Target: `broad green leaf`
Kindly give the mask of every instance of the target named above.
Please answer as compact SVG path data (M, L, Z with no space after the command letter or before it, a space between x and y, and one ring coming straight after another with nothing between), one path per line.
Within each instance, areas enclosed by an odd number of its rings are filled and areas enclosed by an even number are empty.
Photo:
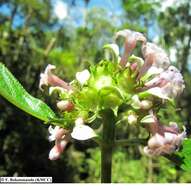
M54 118L55 118L55 114L45 103L38 99L33 97L28 93L6 67L1 63L0 64L0 95L2 96L10 102L22 110L35 117L39 119L47 122Z

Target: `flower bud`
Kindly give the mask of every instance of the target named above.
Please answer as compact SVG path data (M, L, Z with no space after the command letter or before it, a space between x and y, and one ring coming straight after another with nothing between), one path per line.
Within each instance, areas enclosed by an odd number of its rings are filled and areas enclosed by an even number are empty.
M135 63L133 63L130 65L131 71L135 71L134 72L137 70L138 66L138 65L135 61Z
M130 114L127 116L128 123L131 125L135 125L137 122L137 120L138 116L134 113Z
M152 101L147 100L143 100L142 102L141 100L141 107L142 109L146 109L146 110L151 108L153 105Z
M62 111L72 111L74 107L74 104L67 100L61 100L63 101L59 101L57 104L58 109Z

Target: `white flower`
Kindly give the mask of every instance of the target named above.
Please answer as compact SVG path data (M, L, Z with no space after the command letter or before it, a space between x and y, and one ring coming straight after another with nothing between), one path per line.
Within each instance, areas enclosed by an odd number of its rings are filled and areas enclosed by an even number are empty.
M170 154L174 152L180 145L183 140L186 136L186 132L185 131L179 134L168 132L164 132L164 135L159 134L157 133L153 136L152 136L148 142L148 146L144 147L144 153L150 156L154 156L166 154Z
M148 42L144 44L143 43L142 50L143 56L145 59L150 55L154 56L153 57L152 67L153 66L154 66L158 68L167 69L170 65L170 61L167 54L166 53L163 49L159 47L156 44Z
M54 128L50 125L48 129L48 130L50 134L49 138L48 136L49 141L55 141L56 139L56 137L60 129L60 128L61 127L57 126Z
M169 97L165 94L163 92L161 88L159 87L155 87L153 88L152 88L146 91L148 92L148 93L158 97L162 99L169 99Z
M183 91L185 87L184 81L182 76L178 69L176 67L172 66L170 66L167 71L162 74L161 73L161 78L163 77L167 82L168 80L168 83L162 87L163 91L167 96L171 97L175 97L181 94Z
M39 86L40 90L44 90L42 88L43 85L48 86L49 84L49 80L48 79L52 74L52 69L53 71L56 67L54 65L48 64L48 65L45 70L43 74L42 72L40 75L40 79Z
M163 72L165 70L163 68L159 68L155 66L151 66L147 72L146 75L149 77L154 75L154 76Z
M52 160L56 160L60 158L61 154L64 150L66 146L68 143L68 141L67 140L63 140L58 142L57 142L54 147L50 150L49 155L49 159Z
M42 72L40 75L39 89L43 91L42 87L43 85L48 86L48 85L61 87L69 91L70 89L71 91L71 86L66 82L61 79L57 76L52 73L52 69L53 71L56 67L53 65L49 64L46 68L43 74Z
M56 146L55 146L50 150L49 155L49 159L52 160L57 160L60 156L60 152Z
M165 143L165 138L159 134L157 132L153 137L149 139L148 144L149 147L151 148L155 148L161 146L163 146Z
M49 139L48 137L49 141L59 140L63 138L66 134L67 133L64 129L59 127L60 126L56 126L54 129L52 126L49 126L48 130L50 134Z
M168 57L168 56L163 49L159 47L155 44L147 42L143 44L142 49L143 56L145 60L145 62L141 69L140 68L139 74L137 78L139 79L146 74L148 70L152 67L154 67L155 68L148 72L150 72L154 70L155 72L161 72L161 70L163 70L167 69L170 65L170 61ZM159 70L157 71L157 67Z
M161 98L166 99L170 98L174 98L181 94L183 91L185 87L183 78L181 74L177 68L173 66L170 66L168 69L161 73L160 74L160 75L154 78L145 84L146 86L150 88L148 91L150 93Z
M130 41L132 40L141 41L145 42L146 40L146 39L142 33L133 31L131 30L126 29L118 31L115 35L115 40L120 36L121 36L130 40Z
M76 74L76 78L81 85L83 85L89 80L90 76L90 74L88 70L86 69L80 72L77 72Z
M116 39L120 36L124 37L125 38L124 51L123 55L122 56L120 61L120 65L124 67L125 65L126 67L128 57L136 46L138 40L139 41L140 41L144 43L146 42L146 39L143 34L142 34L138 32L133 31L126 29L124 30L118 31L115 36L115 40Z
M50 135L49 137L49 141L55 141L55 143L54 147L50 150L49 155L49 159L51 160L55 160L59 158L61 154L64 150L66 146L69 141L70 136L69 135L67 131L62 128L61 128L58 126L57 125L54 129L51 125L48 130L49 130Z
M78 118L75 123L75 125L71 134L72 138L79 140L87 140L89 139L97 136L93 129L87 125L86 126L83 122L83 119L82 118Z

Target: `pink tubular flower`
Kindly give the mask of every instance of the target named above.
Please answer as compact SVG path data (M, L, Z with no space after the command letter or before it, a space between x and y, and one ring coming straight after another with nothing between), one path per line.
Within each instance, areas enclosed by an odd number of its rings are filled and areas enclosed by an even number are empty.
M162 94L167 97L174 98L181 94L183 91L185 87L183 78L181 74L177 68L173 66L170 66L168 69L161 73L160 74L160 75L154 78L146 83L145 86L149 88L154 88L158 87L157 91L161 91L161 95Z
M159 47L155 44L147 42L143 44L142 49L143 56L145 60L145 62L143 66L142 67L139 72L138 79L140 79L151 67L155 67L159 69L164 69L164 70L168 68L170 64L170 61L167 55L163 49Z
M150 124L148 129L152 135L153 136L149 139L148 144L145 148L144 146L144 152L146 155L153 156L168 154L170 154L174 152L180 145L183 140L186 136L186 132L184 130L181 134L179 131L177 124L173 122L170 123L168 127L160 125L155 115L153 115L155 123Z
M60 158L61 154L64 150L66 146L68 143L68 141L67 140L64 140L60 141L58 144L58 141L50 151L49 154L49 159L52 160L56 160Z
M39 88L42 90L43 90L42 87L43 85L48 86L48 85L61 87L67 90L71 90L71 86L67 83L52 73L52 69L53 71L56 67L53 65L49 64L46 68L44 72L45 73L41 73L40 76Z
M55 139L55 144L53 148L50 150L49 155L49 159L51 160L55 160L59 158L60 158L61 154L64 150L69 141L69 136L68 131L64 130L66 129L61 128L58 126L57 126L53 129L51 125L49 128L49 132L51 135L49 137L49 141L54 141Z
M174 152L180 145L183 140L186 136L186 132L184 132L177 134L169 132L164 132L164 135L157 133L149 139L148 144L145 148L144 146L144 153L150 156L155 156L159 155L170 154Z
M121 58L120 65L124 67L126 65L128 57L131 53L134 48L136 47L137 41L140 41L144 43L146 42L146 39L142 33L136 32L126 29L124 30L122 30L116 33L115 39L116 39L120 36L124 37L126 40L125 39L124 49L124 53L122 57Z

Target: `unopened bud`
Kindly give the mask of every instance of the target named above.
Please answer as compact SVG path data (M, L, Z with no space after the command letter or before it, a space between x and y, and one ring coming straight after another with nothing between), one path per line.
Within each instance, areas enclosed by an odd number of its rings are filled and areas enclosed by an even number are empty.
M147 100L143 100L142 102L141 100L141 108L144 109L150 109L153 105L152 101Z
M136 63L132 63L130 67L132 71L135 71L137 68L138 64L135 62Z
M137 123L137 118L138 116L134 114L129 114L127 117L128 123L131 125L133 125Z
M62 111L72 111L74 107L73 103L69 102L71 101L66 100L62 100L63 101L59 101L57 104L58 109Z

